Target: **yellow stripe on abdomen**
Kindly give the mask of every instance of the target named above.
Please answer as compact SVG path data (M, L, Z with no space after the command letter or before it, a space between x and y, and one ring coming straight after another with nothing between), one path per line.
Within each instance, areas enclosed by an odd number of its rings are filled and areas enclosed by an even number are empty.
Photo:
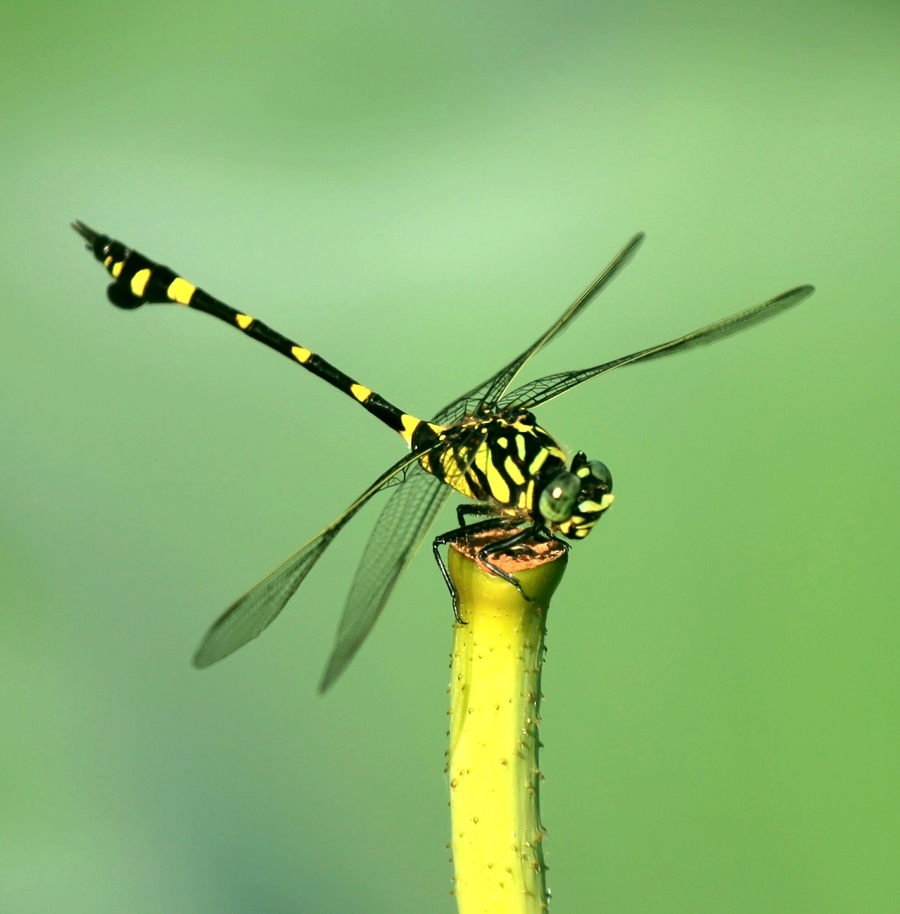
M151 275L151 271L148 267L137 271L131 279L130 286L132 293L138 298L142 298Z
M352 395L358 402L363 403L372 395L372 390L358 383L353 383L350 388L350 391Z
M174 302L185 306L189 306L197 287L180 277L176 277L170 284L167 290L167 297Z

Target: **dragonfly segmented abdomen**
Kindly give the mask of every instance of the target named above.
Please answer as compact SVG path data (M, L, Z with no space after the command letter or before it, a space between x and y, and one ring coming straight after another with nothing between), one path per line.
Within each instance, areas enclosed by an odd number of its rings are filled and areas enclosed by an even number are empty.
M415 439L420 439L419 449L425 448L421 442L423 427L427 436L427 424L400 409L372 390L356 381L318 354L279 333L260 320L233 308L182 277L170 268L155 262L120 242L98 232L79 221L72 226L85 239L95 256L105 267L114 280L107 290L109 299L118 307L131 311L145 304L176 304L211 315L285 356L348 396L397 433L412 447Z

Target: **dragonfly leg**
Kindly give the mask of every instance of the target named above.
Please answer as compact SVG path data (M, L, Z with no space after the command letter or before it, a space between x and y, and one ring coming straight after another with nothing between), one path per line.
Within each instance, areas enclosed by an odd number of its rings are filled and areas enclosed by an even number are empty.
M477 503L464 502L457 505L456 511L460 529L468 527L466 519L466 515L477 516L494 515L494 510L490 505Z
M508 537L486 545L478 553L479 560L492 572L514 586L525 600L530 601L531 599L523 590L518 579L494 565L490 560L490 556L504 552L529 539L544 538L545 533L543 525L537 523L532 526L517 531Z
M439 547L462 540L471 535L492 530L503 529L511 525L518 525L519 521L515 518L504 518L492 516L482 521L467 525L463 523L457 528L435 537L432 544L433 554L452 599L452 606L455 619L461 624L466 624L459 614L458 603L458 595ZM492 572L518 587L516 580L507 575L489 563L485 562ZM465 513L479 514L484 512L477 510L471 511L483 506L474 505L467 506L470 510L463 513L463 521ZM500 542L505 544L507 539Z

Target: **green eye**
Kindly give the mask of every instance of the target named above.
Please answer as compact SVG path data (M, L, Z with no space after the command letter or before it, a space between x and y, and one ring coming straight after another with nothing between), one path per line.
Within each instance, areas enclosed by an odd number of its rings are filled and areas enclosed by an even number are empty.
M609 491L612 491L612 478L610 470L605 464L600 461L594 460L590 460L587 465L590 469L591 476Z
M580 491L580 481L573 473L563 472L556 476L543 490L540 495L538 507L542 517L549 521L558 523L569 519L572 515L574 507Z

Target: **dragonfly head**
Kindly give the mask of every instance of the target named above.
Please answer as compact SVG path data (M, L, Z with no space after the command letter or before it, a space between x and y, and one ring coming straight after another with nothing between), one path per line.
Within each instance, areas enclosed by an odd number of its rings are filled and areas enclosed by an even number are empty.
M551 478L540 494L538 508L543 519L547 521L553 530L570 539L581 539L587 536L602 514L613 503L611 472L601 461L588 461L584 452L578 452L574 457L569 470L561 472Z

